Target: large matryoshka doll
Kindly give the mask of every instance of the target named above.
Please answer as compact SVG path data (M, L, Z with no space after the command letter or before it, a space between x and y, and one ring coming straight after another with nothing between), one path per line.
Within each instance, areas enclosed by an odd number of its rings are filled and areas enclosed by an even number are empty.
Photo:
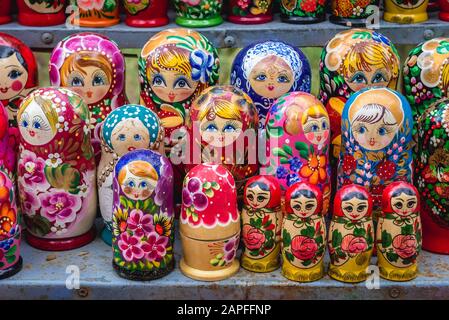
M267 137L267 153L268 163L260 169L261 174L272 175L276 177L280 183L284 194L288 188L297 182L307 182L320 188L323 194L323 215L327 214L329 206L331 191L329 157L330 127L328 114L321 102L309 93L294 92L285 95L278 99L271 109L267 121L266 133Z
M281 247L280 243L283 214L281 208L281 191L279 183L273 176L267 176L259 175L249 179L245 185L244 194L244 203L241 215L242 221L242 238L244 245L244 249L241 256L241 261L242 267L250 271L259 272L270 272L276 269L280 266L280 251Z
M256 174L259 166L257 159L258 120L257 111L248 95L241 90L232 86L216 86L207 89L193 102L190 112L190 120L187 126L187 135L184 141L186 146L183 159L186 172L201 163L223 164L232 174L239 189L243 187L246 179Z
M265 128L265 120L270 109L275 100L288 92L299 91L310 93L311 87L311 71L309 63L302 51L283 42L273 41L265 41L248 46L239 52L233 63L231 74L231 84L241 89L249 95L256 107L259 115L259 129Z
M127 103L127 99L125 91L125 59L116 43L102 35L93 33L79 33L67 37L59 43L53 51L50 60L49 69L51 86L65 87L79 94L90 109L91 118L90 123L92 131L92 142L97 160L101 151L99 132L101 124L109 113L114 109Z
M331 261L330 262L328 273L331 277L342 282L355 283L364 281L368 278L367 268L370 264L371 257L373 252L374 242L374 230L372 216L373 203L372 198L365 188L353 184L342 187L336 194L334 202L332 220L328 235L328 244Z
M367 87L388 87L392 89L396 89L400 72L400 60L397 50L390 40L378 32L366 29L352 29L338 34L326 44L322 52L320 68L320 99L326 107L331 121L331 161L333 170L336 168L340 152L341 136L341 117L345 103L351 95ZM336 172L334 170L332 175L336 177Z
M324 275L324 259L326 248L326 226L322 211L323 198L322 193L318 187L307 183L302 182L295 184L288 189L286 193L285 215L282 230L282 254L283 258L282 275L291 280L301 282L311 282L321 279Z
M187 276L196 280L209 281L215 281L227 278L235 274L239 268L239 263L236 257L240 236L240 216L237 205L236 186L232 175L223 165L201 164L189 171L185 178L182 193L183 200L180 221L180 234L183 251L183 256L180 262L180 270Z
M414 279L418 274L418 264L417 259L421 249L422 235L420 213L420 196L416 188L412 185L402 181L398 181L391 184L384 190L382 200L382 212L379 218L377 226L376 236L378 264L381 277L389 280L398 281L408 281Z
M381 199L384 188L396 180L412 183L412 140L413 120L409 104L401 94L388 88L371 88L362 91L352 96L345 105L342 117L342 144L338 169L337 183L339 188L347 184L357 184L365 187L373 197L374 205L374 217L376 218L381 206Z
M17 127L17 112L23 99L33 90L38 86L38 73L36 60L31 49L18 39L7 34L0 33L0 100L8 112L9 122L11 126Z
M332 14L329 19L333 23L349 27L368 27L370 23L376 21L376 15L379 15L379 0L331 0L331 6Z
M173 182L173 172L171 164L165 156L151 150L135 150L126 154L118 160L114 173L113 226L113 267L121 277L136 280L151 280L165 276L173 270L175 264L173 251L174 237Z
M70 1L66 0L17 0L18 12L18 20L19 24L30 26L35 26L40 27L58 25L63 24L66 20L65 9L65 5Z
M19 201L28 231L27 239L30 244L38 249L56 251L73 249L84 245L95 239L95 231L93 225L97 210L96 173L95 162L88 123L89 119L89 111L81 96L67 89L50 87L38 89L26 97L22 103L18 115L20 138L18 168L18 177Z
M100 210L105 223L105 227L102 233L102 238L107 244L111 244L112 217L113 181L113 172L118 159L127 153L139 149L148 149L157 151L164 155L163 141L163 129L156 114L148 108L138 105L126 105L113 110L108 116L103 123L101 131L102 150L100 162L97 169L97 182L99 198Z
M449 146L446 141L449 141L449 99L446 98L435 103L420 116L417 126L418 130L417 156L415 160L415 185L419 192L421 199L421 216L423 227L423 249L433 252L443 254L449 254L449 203L447 200L449 197Z

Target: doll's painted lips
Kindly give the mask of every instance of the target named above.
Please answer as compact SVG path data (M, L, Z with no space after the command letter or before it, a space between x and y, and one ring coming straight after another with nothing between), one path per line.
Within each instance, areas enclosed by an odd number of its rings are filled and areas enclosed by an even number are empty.
M168 96L171 102L173 102L176 96L174 95L176 94L171 93L170 92Z
M87 91L86 94L88 98L91 98L93 94L93 92L91 91Z
M133 151L137 148L131 146L128 148L128 151Z
M33 137L35 136L35 132L33 131L29 131L30 136Z
M369 142L370 145L373 146L376 144L375 140L373 139L372 138Z
M321 136L317 136L317 138L316 138L318 142L321 141L322 137Z
M273 91L274 90L274 86L270 85L269 87L268 85L268 90Z
M355 219L359 217L358 216L357 214L354 214L350 215L350 216Z
M3 93L7 93L9 89L10 88L5 87L7 88L0 88L0 92Z

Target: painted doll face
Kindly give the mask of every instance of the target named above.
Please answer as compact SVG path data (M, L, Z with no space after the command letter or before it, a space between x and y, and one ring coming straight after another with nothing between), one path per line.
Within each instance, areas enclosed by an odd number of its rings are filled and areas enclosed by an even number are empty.
M294 82L294 75L291 68L282 58L274 56L268 56L255 65L251 71L249 77L249 81L254 91L260 96L273 99L277 98L290 91L291 88Z
M371 66L372 70L358 70L351 72L347 75L345 75L345 80L347 84L352 90L352 91L357 92L365 88L370 87L376 86L383 87L387 87L392 78L392 74L390 70L384 67L376 68L373 66Z
M326 117L313 118L309 116L306 121L306 122L303 126L304 133L309 142L314 143L312 144L319 145L325 143L328 139L330 130L329 119Z
M318 204L316 199L314 198L308 198L303 195L301 195L298 197L290 200L290 205L293 210L294 214L302 218L307 218L313 215L315 212L317 208Z
M19 129L22 136L26 142L32 145L44 145L48 143L53 139L57 132L52 128L48 119L46 115L40 106L33 100L22 114L18 120L19 124Z
M202 120L200 124L200 128L202 139L210 145L214 147L224 147L230 145L237 140L240 135L242 131L242 122L237 120L229 119L225 119L215 115L215 118L208 120L208 117L206 117Z
M128 170L121 186L122 190L129 199L136 200L145 200L149 198L153 193L156 187L157 181L147 177L139 177L133 174Z
M87 104L94 104L98 102L103 99L109 90L111 86L110 82L104 70L95 66L85 66L83 70L79 70L75 69L68 74L66 81L67 87L82 96L84 100Z
M6 58L0 59L0 100L9 100L19 95L25 86L28 78L28 72L22 65L19 61L16 52L10 56Z
M393 209L393 211L401 216L407 216L416 211L418 203L417 196L415 195L408 195L404 193L402 193L398 196L393 196L391 199L391 206Z
M193 80L185 75L177 72L162 70L159 72L151 72L150 77L150 85L152 89L157 96L164 101L168 103L180 102L185 100L192 96L198 86L198 82Z
M266 207L270 200L270 193L269 191L265 191L260 188L261 187L257 185L254 187L249 187L246 192L246 198L251 207L257 209Z
M358 220L364 217L368 212L369 207L368 205L368 201L355 198L353 198L349 200L343 200L341 204L341 207L344 215L351 220Z
M145 149L149 147L150 143L150 139L149 132L141 121L138 119L129 118L119 122L112 131L111 138L111 143L113 148L117 155L121 156L125 154L130 151L138 149Z

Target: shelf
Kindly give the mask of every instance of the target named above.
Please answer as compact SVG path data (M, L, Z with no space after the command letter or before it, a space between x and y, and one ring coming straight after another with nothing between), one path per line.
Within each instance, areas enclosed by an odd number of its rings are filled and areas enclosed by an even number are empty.
M411 282L400 283L380 280L380 289L367 290L364 282L356 285L340 283L326 276L318 282L303 284L289 281L281 276L280 270L264 274L251 273L242 269L233 277L219 282L201 282L192 280L182 275L179 269L181 245L178 238L175 244L176 269L164 278L148 282L131 281L120 278L112 268L112 251L98 236L95 241L80 249L64 252L46 252L34 249L22 241L22 256L24 260L23 270L11 278L0 280L0 299L160 299L164 300L175 299L252 299L256 300L301 299L418 299L449 299L449 256L435 255L424 251L420 257L420 276ZM67 290L65 283L67 278L66 269L68 265L77 265L80 270L80 290ZM53 255L55 259L47 261L47 257ZM375 264L375 257L371 263Z
M258 25L241 25L225 22L221 25L211 28L197 29L212 41L219 48L240 48L257 41L268 40L281 40L296 46L305 47L322 46L338 32L348 28L333 24L328 21L316 24L306 25L294 25L281 22L277 14L275 20L270 23ZM126 26L123 22L118 25L106 28L89 28L67 29L65 25L48 27L25 27L14 22L0 26L0 32L8 33L19 38L34 49L51 49L58 42L68 35L76 32L91 31L104 34L115 40L121 48L141 48L152 35L167 28L173 28L180 27L172 22L166 26L155 28L134 28ZM397 45L416 45L421 42L436 37L449 36L449 23L438 20L436 13L432 13L429 21L420 24L406 25L397 24L380 21L380 31L390 38Z

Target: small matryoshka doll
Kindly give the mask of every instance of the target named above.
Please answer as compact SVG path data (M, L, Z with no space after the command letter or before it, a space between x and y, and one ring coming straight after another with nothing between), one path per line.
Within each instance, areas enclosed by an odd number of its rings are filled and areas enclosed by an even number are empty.
M282 271L282 275L291 280L301 282L309 282L318 280L324 276L324 260L326 245L326 227L324 218L322 214L322 206L323 198L322 193L319 188L308 183L301 182L293 185L286 191L285 215L282 228L282 254L283 258Z
M272 175L276 177L280 183L283 195L289 187L298 182L306 182L319 187L323 194L323 215L327 214L329 206L331 190L330 180L329 149L330 126L328 114L321 102L309 93L292 92L278 99L271 109L267 119L266 133L267 137L267 153L269 161L266 165L261 167L261 174Z
M279 183L274 177L259 175L249 179L246 184L244 191L244 204L242 212L242 237L244 245L244 250L241 257L241 263L242 267L250 271L259 272L270 272L276 269L280 266L280 245L282 222L283 216L281 208L281 191Z
M71 24L78 23L82 27L100 28L112 26L117 24L120 22L119 9L119 1L115 0L96 0L92 1L80 0L70 0L70 4L76 9L79 10L79 17L78 21L72 18Z
M31 49L18 39L7 34L0 33L0 102L7 108L10 126L17 126L17 113L21 102L29 93L37 87L38 83L38 73L36 60Z
M126 12L126 24L133 27L154 27L161 26L165 25L169 23L169 19L167 15L168 6L169 0L159 0L155 1L143 0L123 0L124 7Z
M50 87L35 90L23 100L18 115L20 138L18 168L18 188L20 197L19 201L28 231L27 239L30 244L38 249L54 251L75 249L88 243L96 237L93 225L97 209L96 174L95 162L88 123L89 119L89 111L81 96L67 89Z
M307 58L302 51L283 42L273 41L265 41L248 46L239 52L233 63L231 74L231 84L239 88L248 94L253 101L257 109L259 117L259 129L265 128L265 120L268 112L275 100L288 92L299 91L310 93L311 87L311 70Z
M423 227L423 243L422 245L425 250L441 254L449 254L449 200L449 158L449 150L447 142L449 139L449 99L445 98L431 105L419 118L417 127L418 127L417 156L415 160L415 185L419 192L421 200L421 216Z
M365 281L368 277L367 268L370 264L374 243L374 233L372 215L373 202L372 198L365 188L354 184L344 186L337 191L334 202L332 220L328 236L328 244L331 261L329 267L328 274L333 278L340 281L353 283Z
M379 0L345 0L332 0L331 3L332 14L330 17L330 21L333 23L350 27L366 27L370 18L374 15L379 14Z
M418 264L417 259L421 249L422 235L420 213L419 194L416 188L412 185L402 181L398 181L391 184L384 190L382 200L382 212L378 220L376 236L378 264L381 277L389 280L398 281L408 281L414 279L418 273Z
M273 20L273 0L251 0L247 1L233 0L229 0L228 9L229 14L228 14L227 18L230 22L240 24L258 24L267 23Z
M118 159L127 153L139 149L148 149L157 151L164 155L163 143L162 142L163 130L156 114L148 108L138 105L126 105L113 110L108 116L103 123L101 130L102 150L101 159L97 169L97 180L100 208L105 224L105 228L102 233L102 238L107 244L111 244L112 217L113 181L113 171Z
M384 5L385 8L383 17L385 21L396 23L409 24L416 23L420 23L428 20L427 7L430 0L385 0Z
M193 103L190 112L190 120L187 127L185 158L183 159L186 172L201 163L223 164L232 174L239 189L244 186L244 180L256 174L258 169L257 153L258 121L257 111L248 95L241 90L232 86L217 86L206 89Z
M374 218L380 210L382 194L385 187L397 180L412 183L412 138L413 120L409 104L401 94L388 88L372 88L360 91L350 98L344 108L342 118L342 144L338 169L337 185L339 189L344 185L353 183L365 187L373 197L374 205Z
M336 167L340 153L341 135L341 117L345 103L351 95L367 87L387 87L396 90L401 67L398 52L390 40L378 32L366 29L352 29L338 34L326 44L322 52L320 68L320 99L326 107L329 114L331 126L331 160L333 171L333 177L336 177Z
M317 23L325 20L326 12L326 0L280 0L281 19L283 22L297 24L304 24Z
M221 14L223 4L223 0L173 0L175 11L177 16L175 22L179 25L185 27L199 28L200 27L212 27L221 24L223 21Z
M174 269L174 256L173 252L174 236L173 187L173 171L169 160L164 156L151 150L134 150L121 157L115 166L114 181L113 216L113 266L120 276L134 280L151 280L165 276Z
M233 176L223 165L201 164L189 171L185 178L182 193L183 200L180 221L180 233L183 251L183 255L180 265L181 271L187 276L196 280L215 281L227 278L235 274L239 268L239 261L235 259L240 237L240 216L237 205L237 197L235 184Z
M18 20L19 24L30 26L37 26L41 27L46 26L50 26L62 24L66 21L65 9L65 5L67 0L17 0L18 10Z
M449 21L449 0L438 0L434 1L430 1L429 5L429 9L432 8L433 8L439 5L439 7L441 10L439 13L439 19L445 21ZM436 5L433 3L438 2ZM438 10L438 7L437 9L434 10Z
M127 103L127 99L125 91L125 60L123 55L115 42L102 35L93 33L79 33L67 37L57 44L51 55L49 68L51 85L59 87L65 87L79 94L88 106L91 114L92 142L96 157L99 157L101 150L99 134L101 123L112 110Z
M0 0L0 24L4 24L8 23L12 21L11 10L11 0Z

